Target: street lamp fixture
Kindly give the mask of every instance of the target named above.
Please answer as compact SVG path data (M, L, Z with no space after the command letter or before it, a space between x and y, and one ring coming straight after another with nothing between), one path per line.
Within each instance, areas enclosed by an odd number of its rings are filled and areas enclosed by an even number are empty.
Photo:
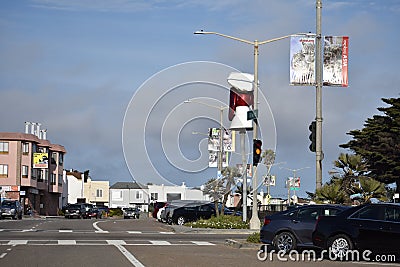
M195 103L220 110L220 118L219 125L220 123L219 143L219 147L217 163L219 173L220 172L222 172L223 160L223 135L224 131L223 122L223 110L227 109L230 106L215 106L201 101L190 99L186 100L185 99L184 103ZM198 134L197 132L193 132L192 134Z

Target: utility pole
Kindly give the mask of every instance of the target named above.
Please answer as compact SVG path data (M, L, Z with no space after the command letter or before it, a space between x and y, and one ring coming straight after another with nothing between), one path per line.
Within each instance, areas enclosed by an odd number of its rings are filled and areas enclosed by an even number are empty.
M323 158L322 145L322 86L322 49L321 43L322 39L321 32L321 22L322 0L316 0L316 189L322 188L322 162Z

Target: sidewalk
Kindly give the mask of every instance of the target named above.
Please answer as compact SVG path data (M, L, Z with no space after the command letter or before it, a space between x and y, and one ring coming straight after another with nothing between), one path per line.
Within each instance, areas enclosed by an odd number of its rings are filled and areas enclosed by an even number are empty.
M260 230L242 229L225 229L205 228L194 228L185 226L177 225L170 225L166 224L176 233L192 233L213 234L247 234L249 235L259 231Z

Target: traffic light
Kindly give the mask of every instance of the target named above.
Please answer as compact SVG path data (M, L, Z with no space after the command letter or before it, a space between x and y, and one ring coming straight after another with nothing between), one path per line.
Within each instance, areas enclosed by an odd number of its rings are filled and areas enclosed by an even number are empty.
M261 157L262 149L262 141L257 139L254 139L253 142L253 165L256 166L257 166L260 161Z
M316 121L312 121L310 125L309 124L309 129L311 133L309 137L311 143L309 147L310 151L315 152L316 152Z

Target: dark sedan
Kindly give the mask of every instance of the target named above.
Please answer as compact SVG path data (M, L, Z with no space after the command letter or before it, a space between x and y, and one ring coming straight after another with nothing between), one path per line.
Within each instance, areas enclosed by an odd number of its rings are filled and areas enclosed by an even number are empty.
M374 253L399 253L400 235L400 205L392 203L380 203L378 204L369 204L353 207L336 216L330 217L321 216L318 220L315 230L312 235L314 245L328 250L329 253L332 253L332 257L343 259L354 249L361 251L369 250Z
M312 238L312 234L317 220L321 215L325 215L329 216L334 215L348 208L347 206L331 205L304 205L306 206L301 206L277 213L265 217L263 226L260 231L260 241L265 244L273 245L276 251L290 252L290 250L294 250L301 247L313 247Z

